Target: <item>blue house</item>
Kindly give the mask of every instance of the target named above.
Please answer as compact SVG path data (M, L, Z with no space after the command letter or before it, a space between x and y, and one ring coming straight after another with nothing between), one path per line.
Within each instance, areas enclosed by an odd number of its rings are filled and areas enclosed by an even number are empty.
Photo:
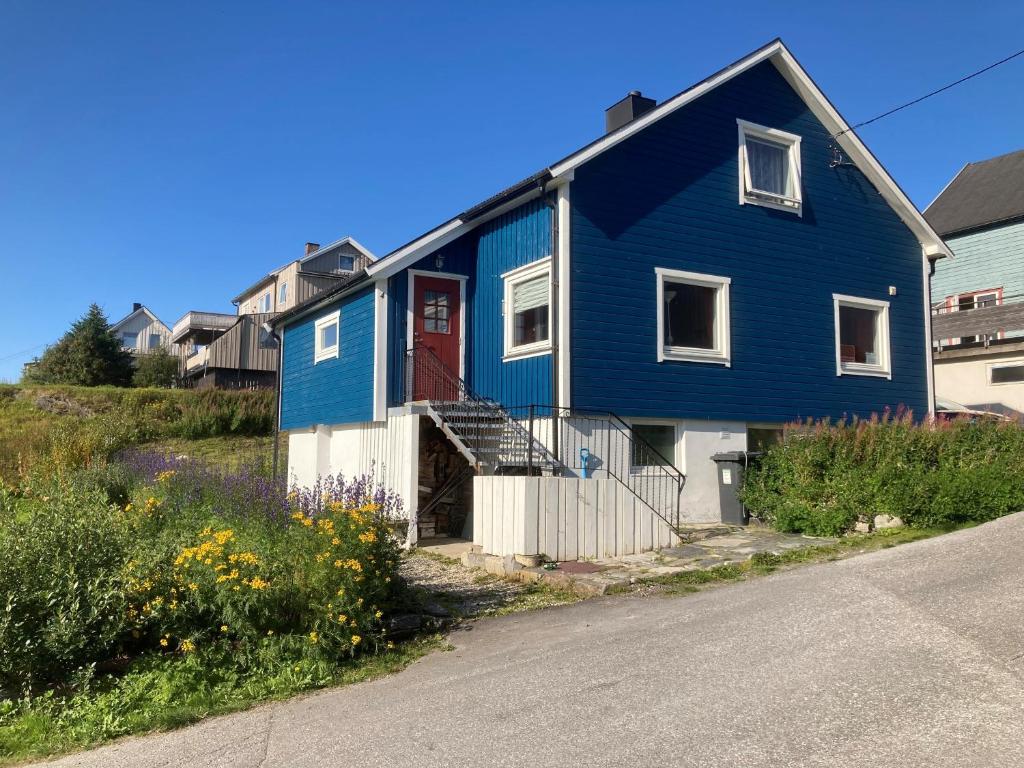
M722 520L719 483L735 479L713 456L760 446L793 419L863 415L904 406L923 416L933 409L929 341L929 275L932 261L949 254L942 241L778 39L661 104L634 91L606 111L606 133L602 137L379 259L334 289L279 316L275 323L283 340L280 427L289 434L289 469L293 482L309 486L319 474L375 472L376 479L401 493L410 517L409 540L438 535L466 536L494 555L567 559L618 555L671 544L686 523Z

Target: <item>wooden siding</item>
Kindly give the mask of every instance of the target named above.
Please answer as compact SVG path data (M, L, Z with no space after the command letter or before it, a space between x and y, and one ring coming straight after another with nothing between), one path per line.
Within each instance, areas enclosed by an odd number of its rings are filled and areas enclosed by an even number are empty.
M927 409L926 347L921 247L907 227L854 166L830 167L829 134L769 62L737 77L577 169L572 186L572 405L636 416L779 422L797 418L871 413L903 403L922 415ZM731 277L731 365L657 360L656 266ZM737 117L802 136L803 215L738 202ZM833 292L889 301L893 379L836 375Z
M1014 303L965 311L958 311L936 314L932 320L933 336L936 340L988 334L995 338L998 333L1007 332L1007 337L1018 336L1020 331L1024 331L1024 303Z
M945 241L954 253L954 259L943 259L938 262L932 281L932 301L936 303L956 294L1003 287L1005 297L1024 296L1024 269L1020 268L1024 260L1024 220L1012 223L949 238Z
M548 404L552 402L551 354L505 362L502 307L504 284L501 274L551 255L551 211L543 200L534 200L501 216L418 261L411 269L428 272L438 271L466 276L465 378L470 387L483 396L495 399L507 405ZM402 374L407 343L408 292L408 272L404 270L389 280L389 404L396 405L402 401ZM438 253L444 258L440 271L435 263Z
M273 314L250 314L239 317L235 325L211 343L207 349L207 368L215 368L260 371L277 371L277 348L261 345L261 326L271 318Z
M339 272L337 262L337 254L342 254L353 257L353 272L357 272L369 265L371 259L349 243L345 243L340 246L318 255L301 264L301 271L306 272L317 272L321 273L338 272L342 277L352 273L349 272Z
M146 353L156 348L150 345L150 336L155 335L159 337L159 346L165 346L173 355L177 351L176 346L170 343L171 332L160 320L155 320L144 312L141 312L130 320L120 321L114 334L123 341L125 333L133 333L137 335L137 347L132 348L133 353Z
M284 329L283 384L281 412L281 428L286 430L308 427L318 424L330 425L372 421L373 402L374 294L371 287L338 301ZM332 312L340 308L340 346L339 357L314 364L314 324L317 319Z
M618 482L613 480L542 477L479 476L473 478L473 521L474 541L486 553L498 555L542 555L560 561L617 557L671 546L679 541L671 528Z

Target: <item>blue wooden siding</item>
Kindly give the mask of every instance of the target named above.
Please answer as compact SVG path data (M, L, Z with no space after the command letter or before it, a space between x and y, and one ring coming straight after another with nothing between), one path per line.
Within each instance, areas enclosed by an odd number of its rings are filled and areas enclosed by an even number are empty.
M572 187L572 398L573 406L609 410L636 416L779 421L807 417L866 414L903 403L923 414L927 401L921 246L861 173L852 167L829 168L828 133L768 62L748 71L577 169ZM732 367L688 362L657 362L656 266L731 277ZM804 215L738 203L737 117L801 135ZM836 375L832 293L890 301L892 380ZM898 296L888 296L889 285L897 286Z
M289 326L284 331L284 347L282 365L283 387L281 409L281 428L287 430L322 424L330 425L372 421L373 399L374 298L372 288L367 288ZM340 308L340 344L339 357L314 364L314 325L317 319Z
M503 288L501 274L551 255L551 210L544 200L535 200L494 219L439 250L444 259L441 269L436 270L436 252L421 259L410 269L427 272L439 271L467 276L466 301L465 378L470 387L479 394L510 406L552 402L551 354L504 362L502 312ZM402 375L407 336L408 272L404 270L389 281L391 313L389 319L389 402L393 405L402 402Z

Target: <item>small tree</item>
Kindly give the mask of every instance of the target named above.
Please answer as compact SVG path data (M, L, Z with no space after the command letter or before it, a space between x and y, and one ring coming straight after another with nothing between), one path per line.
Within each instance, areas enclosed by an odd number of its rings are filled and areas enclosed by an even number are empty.
M179 365L177 358L170 353L166 347L161 346L139 357L133 379L133 386L138 387L153 387L168 388L174 386L178 379Z
M109 323L101 308L94 302L87 311L56 344L47 349L37 365L26 375L26 380L33 383L66 384L86 386L113 385L126 387L130 384L133 372L131 355L123 349L121 341L111 331Z

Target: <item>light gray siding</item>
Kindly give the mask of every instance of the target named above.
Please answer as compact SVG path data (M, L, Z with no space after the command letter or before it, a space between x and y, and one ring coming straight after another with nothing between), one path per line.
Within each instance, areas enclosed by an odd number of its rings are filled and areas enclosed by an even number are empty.
M946 242L954 254L954 258L939 260L932 282L932 303L938 303L956 294L998 288L1003 288L1004 300L1013 301L1015 297L1024 296L1024 220L967 234L947 238Z

